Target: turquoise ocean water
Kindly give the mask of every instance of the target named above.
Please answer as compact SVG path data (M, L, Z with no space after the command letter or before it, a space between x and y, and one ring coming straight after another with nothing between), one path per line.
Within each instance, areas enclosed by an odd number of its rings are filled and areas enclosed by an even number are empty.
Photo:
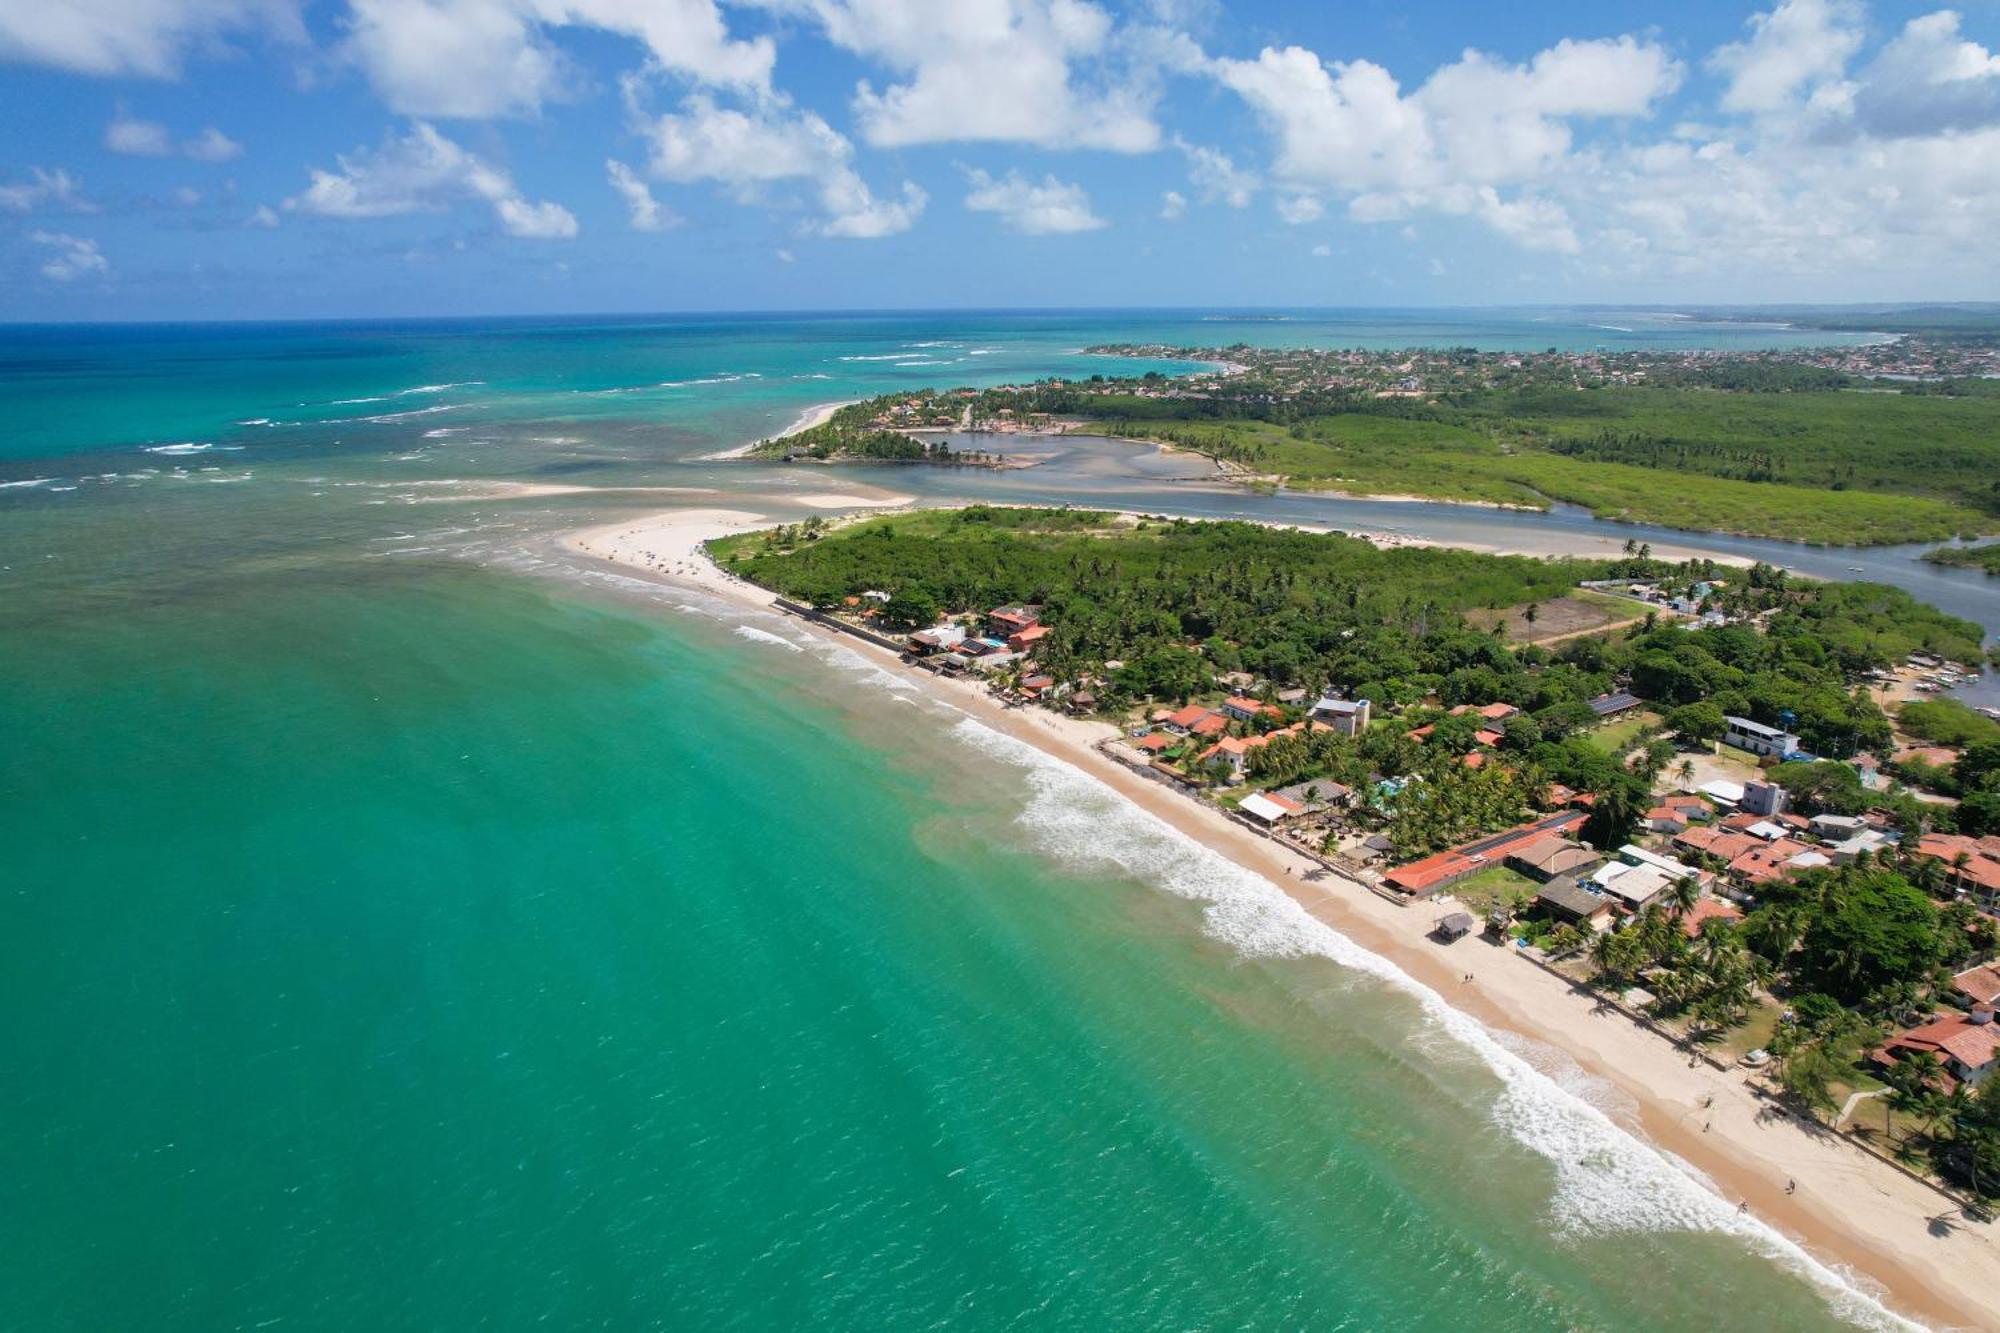
M700 461L825 401L898 384L1091 370L1072 349L1109 337L1206 341L1199 316L901 316L897 318L0 332L0 873L0 1191L0 1308L13 1328L912 1328L1806 1329L1881 1317L1616 1128L1621 1107L1546 1055L1502 1047L1236 870L1065 770L786 624L589 568L552 539L584 523L684 502L803 514L783 469ZM590 491L495 501L467 481L701 488L689 497ZM1538 313L1446 328L1452 341L1559 340ZM1279 325L1244 324L1229 337L1299 338ZM1411 341L1437 341L1435 313L1403 325ZM1099 460L1051 475L1104 484ZM1124 485L1161 484L1134 453ZM824 490L884 477L815 473Z

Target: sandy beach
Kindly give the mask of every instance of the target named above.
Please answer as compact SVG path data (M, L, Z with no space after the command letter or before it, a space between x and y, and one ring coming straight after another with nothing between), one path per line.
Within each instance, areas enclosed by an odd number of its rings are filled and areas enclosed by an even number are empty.
M777 435L767 438L782 439L824 424L841 408L863 400L836 401L817 405L808 409ZM746 455L762 441L754 440L726 450L700 455L700 461L719 461L739 458Z
M1627 1095L1637 1111L1621 1123L1706 1180L1730 1209L1738 1207L1879 1296L1900 1314L1938 1328L2000 1328L1991 1300L2000 1289L2000 1251L1987 1227L1964 1224L1947 1198L1822 1129L1773 1112L1740 1072L1716 1070L1504 947L1474 936L1445 947L1427 937L1448 899L1409 906L1395 904L1111 760L1094 747L1116 730L1036 708L1005 708L975 683L911 671L912 678L980 721L1084 772L1158 818L1266 880L1341 934L1388 960L1490 1029L1560 1053L1585 1072ZM705 557L702 542L772 521L746 510L690 509L645 516L571 535L566 545L631 570L768 609L774 596L723 572ZM895 656L849 636L835 636L842 645L894 666ZM832 634L800 620L801 632Z

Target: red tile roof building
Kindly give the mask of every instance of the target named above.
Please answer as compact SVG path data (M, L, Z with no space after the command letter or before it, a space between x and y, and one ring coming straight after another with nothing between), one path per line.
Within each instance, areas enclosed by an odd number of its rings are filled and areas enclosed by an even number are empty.
M1946 1069L1947 1091L1958 1082L1977 1083L1986 1077L2000 1062L2000 1027L1993 1022L1991 1010L1986 1010L1983 1023L1975 1016L1952 1014L1940 1016L1930 1023L1899 1034L1874 1051L1871 1058L1885 1066L1911 1053L1922 1051L1936 1056Z

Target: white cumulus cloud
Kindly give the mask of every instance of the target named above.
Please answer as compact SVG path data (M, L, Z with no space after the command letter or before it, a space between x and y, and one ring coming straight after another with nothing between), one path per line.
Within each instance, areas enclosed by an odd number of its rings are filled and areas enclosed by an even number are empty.
M647 184L626 164L615 159L606 159L606 168L608 181L627 205L632 230L644 232L657 232L679 224L680 218L654 198Z
M469 198L489 204L507 234L530 239L569 239L578 233L575 217L554 202L531 202L521 195L510 175L457 145L424 122L417 122L406 136L390 137L381 147L338 157L338 171L313 170L307 190L285 202L287 208L316 216L350 219L377 218L441 210Z
M36 230L28 234L28 240L51 251L38 268L42 276L52 281L66 283L90 276L104 276L109 274L111 267L94 240L65 233Z
M928 197L915 183L905 181L895 199L877 198L852 166L853 146L814 112L793 110L779 98L766 98L748 110L720 105L708 94L696 93L684 98L677 111L660 116L643 126L653 150L648 170L658 179L676 183L711 182L727 187L740 201L760 200L765 187L788 181L804 181L813 189L822 216L811 229L827 236L873 239L909 230L924 208Z
M297 0L7 0L0 4L0 59L24 60L97 76L175 77L187 54L193 48L213 49L229 37L260 31L287 41L304 40Z
M1853 129L1888 139L1973 130L2000 123L2000 54L1962 36L1960 15L1947 9L1910 20L1844 92L1843 104L1834 110Z
M1858 0L1786 0L1771 11L1753 15L1746 24L1750 34L1742 41L1723 46L1710 55L1707 66L1729 80L1720 102L1723 111L1770 112L1789 105L1801 92L1840 75L1848 61L1863 44L1863 10Z
M221 163L231 161L242 156L244 150L242 145L211 125L205 128L193 138L182 142L180 148L182 154L194 160L209 163Z
M119 115L107 125L103 140L106 149L114 153L135 156L167 156L173 152L171 137L167 127L161 124Z
M1248 206L1260 182L1255 172L1239 168L1228 154L1219 149L1193 144L1177 136L1173 144L1187 159L1190 183L1196 188L1203 203L1224 203L1239 210Z
M61 167L50 171L37 165L30 169L30 179L23 183L0 185L0 212L23 214L34 212L47 205L53 205L74 212L96 212L97 208L82 194L80 182Z
M114 153L132 156L166 157L177 153L197 161L219 164L242 156L243 146L212 126L204 128L200 134L176 144L169 130L165 125L128 116L121 112L107 125L103 138L104 148Z
M1177 220L1185 214L1188 204L1186 197L1176 190L1168 190L1163 193L1159 216L1164 220Z
M776 50L769 37L733 40L715 0L351 0L344 54L363 70L380 97L394 109L415 116L482 118L535 112L545 101L565 96L586 80L549 38L550 31L567 28L597 29L637 42L661 70L706 84L764 90L768 86Z
M863 139L878 147L895 147L954 141L1016 142L1054 148L1096 148L1122 152L1152 151L1161 141L1154 115L1159 89L1153 54L1136 48L1104 9L1085 0L794 0L779 7L807 14L818 21L831 41L893 71L897 80L880 89L866 79L858 85L853 105Z
M1074 233L1107 227L1108 223L1094 214L1088 195L1080 185L1062 182L1049 174L1039 184L1014 171L999 179L982 170L973 169L966 172L971 189L964 201L966 209L997 214L1006 228L1027 235Z

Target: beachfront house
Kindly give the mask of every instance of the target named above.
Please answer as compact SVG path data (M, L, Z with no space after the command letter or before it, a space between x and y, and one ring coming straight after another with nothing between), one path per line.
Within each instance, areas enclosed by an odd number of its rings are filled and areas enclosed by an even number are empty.
M1350 788L1326 777L1301 781L1286 787L1276 789L1270 794L1286 798L1300 804L1306 813L1315 813L1324 808L1340 808L1348 805L1353 797Z
M1024 655L1033 651L1039 643L1048 633L1048 626L1039 623L1007 635L1005 640L1009 649L1015 653Z
M1602 859L1595 850L1559 836L1545 835L1524 843L1510 851L1505 862L1508 868L1539 882L1552 882L1558 878L1584 873L1598 865Z
M1636 913L1652 903L1662 900L1675 881L1674 877L1652 866L1636 865L1621 861L1612 861L1601 867L1589 877L1588 884L1600 892L1615 898L1630 911Z
M1800 749L1800 738L1795 734L1742 717L1728 715L1725 719L1726 730L1723 739L1725 744L1757 755L1781 759Z
M921 657L954 650L967 638L967 632L959 625L946 623L911 635L908 642L909 650Z
M1264 827L1273 827L1304 812L1305 806L1273 792L1252 794L1243 798L1239 805L1239 810Z
M1712 876L1683 863L1631 844L1627 844L1618 850L1617 858L1592 873L1588 882L1600 891L1617 898L1634 912L1664 898L1675 883L1691 878L1706 884Z
M1614 917L1614 905L1611 899L1584 886L1575 876L1564 874L1551 879L1538 890L1535 901L1536 908L1551 919L1586 930L1603 931Z
M1003 642L1011 635L1028 630L1039 624L1039 616L1042 608L1038 605L1014 605L994 609L988 616L988 635Z
M1171 732L1184 735L1216 736L1226 731L1230 720L1219 712L1200 705L1189 705L1160 719L1160 725Z
M1311 720L1325 725L1346 736L1357 736L1368 728L1371 718L1371 702L1365 699L1350 701L1329 695L1320 699L1311 710Z
M1957 1013L1939 1015L1931 1022L1896 1035L1870 1054L1873 1061L1884 1068L1911 1054L1924 1051L1935 1057L1945 1069L1946 1091L1957 1084L1978 1085L2000 1066L2000 1028L1996 1028L1993 1007L1980 1005L1967 1014Z

